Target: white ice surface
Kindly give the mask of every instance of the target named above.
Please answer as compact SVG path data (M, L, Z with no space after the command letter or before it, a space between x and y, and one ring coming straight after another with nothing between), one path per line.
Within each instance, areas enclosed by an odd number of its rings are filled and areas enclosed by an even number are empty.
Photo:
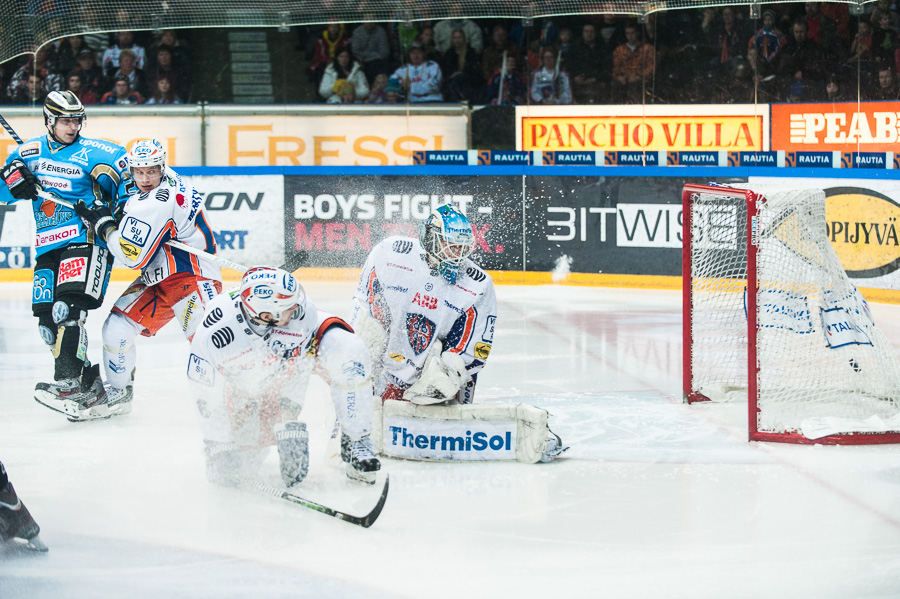
M77 425L32 401L32 386L52 374L52 361L30 314L30 284L0 284L0 454L21 497L40 525L50 553L39 555L0 547L0 599L69 598L454 598L469 597L562 598L900 598L900 447L824 447L747 443L745 406L681 404L680 293L564 287L497 287L500 309L493 351L479 382L478 401L526 401L549 409L552 427L572 447L564 459L550 465L383 462L392 484L385 510L372 529L363 529L273 498L211 486L205 480L199 426L183 380L188 346L174 324L152 339L140 338L134 410L131 416ZM312 470L300 493L338 508L363 514L374 504L378 490L351 483L324 456L333 418L324 385L316 379L304 415L312 431ZM310 283L306 290L321 308L347 316L352 285ZM900 308L875 304L872 312L895 344L900 343ZM88 318L92 359L98 362L103 309ZM269 460L266 481L278 485L277 462ZM112 284L107 307L124 286Z

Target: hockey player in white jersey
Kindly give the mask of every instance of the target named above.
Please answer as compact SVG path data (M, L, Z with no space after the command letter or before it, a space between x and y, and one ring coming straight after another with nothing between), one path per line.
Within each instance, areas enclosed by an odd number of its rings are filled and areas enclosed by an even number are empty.
M478 373L483 367L492 347L497 308L492 278L468 258L472 251L474 238L469 220L450 204L438 207L423 223L419 239L394 236L381 241L367 257L355 295L356 307L350 324L355 328L367 317L373 318L384 332L381 345L373 351L376 372L375 391L384 399L405 399L421 404L439 403L454 399L464 404L472 402ZM427 363L444 372L447 377L437 378L444 384L421 388L417 384Z
M93 223L98 236L105 241L118 262L142 272L116 302L103 327L103 359L107 382L107 400L77 415L74 419L85 420L126 414L131 411L136 359L135 341L138 335L151 337L172 320L177 321L188 341L192 338L202 318L204 308L222 289L220 268L214 260L168 246L167 241L178 241L211 254L217 252L214 238L205 216L202 197L187 181L166 165L166 151L156 139L144 139L134 143L128 153L129 169L139 191L128 198L119 217L114 219L107 207L77 208L79 215Z
M355 296L355 306L351 324L369 347L374 364L375 392L383 402L383 425L376 435L376 448L389 455L419 459L517 459L524 461L550 461L565 449L559 437L547 428L545 410L518 408L519 404L509 404L505 413L494 406L472 406L478 376L492 350L497 313L497 303L491 277L468 258L473 251L474 237L469 219L451 204L438 206L421 225L419 239L396 236L383 240L372 250L363 268ZM511 422L521 421L528 431L528 452L497 452L447 451L436 448L434 439L450 439L442 445L473 447L466 427L448 437L444 433L451 424L430 428L430 421L504 420L512 412ZM410 418L419 418L423 435L413 435L408 428L391 424L392 415L408 424ZM509 444L523 446L513 440L510 431ZM413 404L401 406L397 400Z
M237 484L257 471L272 445L277 447L282 478L289 488L301 483L309 471L308 437L306 424L296 419L305 402L309 379L314 370L330 383L331 396L342 432L341 455L349 478L373 485L380 465L371 448L372 388L371 365L365 345L343 320L317 310L295 277L282 269L259 267L246 271L240 285L218 296L208 305L204 319L191 344L188 371L202 421L209 480L221 484Z

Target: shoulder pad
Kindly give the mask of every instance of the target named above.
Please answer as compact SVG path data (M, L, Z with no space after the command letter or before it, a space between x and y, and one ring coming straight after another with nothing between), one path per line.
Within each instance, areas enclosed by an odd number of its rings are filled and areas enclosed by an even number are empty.
M392 250L397 253L402 254L407 254L411 252L413 248L413 244L412 240L399 239L392 242Z
M487 279L488 275L481 269L473 264L470 264L465 267L465 273L467 277L476 282L481 282Z

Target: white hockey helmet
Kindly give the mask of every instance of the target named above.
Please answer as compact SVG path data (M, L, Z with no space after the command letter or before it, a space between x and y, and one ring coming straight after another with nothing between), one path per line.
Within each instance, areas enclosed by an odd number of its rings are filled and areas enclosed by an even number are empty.
M128 153L129 168L160 166L160 172L165 171L166 151L160 142L155 139L143 139L135 142L131 147Z
M302 287L292 274L282 269L269 267L256 267L248 270L243 276L241 280L240 292L241 302L246 315L250 318L258 318L261 313L271 313L274 322L280 321L284 313L297 307L292 318L302 319L305 313L306 296Z
M450 283L455 283L458 275L459 268L473 251L474 237L471 225L467 217L450 204L444 204L434 209L429 217L420 226L419 238L423 247L428 254L437 264L439 273Z
M53 131L58 118L76 118L81 120L82 126L86 118L86 114L84 106L77 96L72 91L60 91L56 90L49 93L45 99L43 108L43 112L45 117L45 125L53 139L61 143L56 137Z

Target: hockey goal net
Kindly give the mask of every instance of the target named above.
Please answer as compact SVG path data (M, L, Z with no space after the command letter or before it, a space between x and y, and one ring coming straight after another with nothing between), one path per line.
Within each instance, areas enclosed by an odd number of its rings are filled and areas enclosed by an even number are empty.
M748 400L750 440L803 443L858 444L900 442L900 368L890 341L875 326L867 304L847 276L826 234L825 195L822 190L752 186L748 189L690 184L683 187L683 301L684 391L686 402Z

